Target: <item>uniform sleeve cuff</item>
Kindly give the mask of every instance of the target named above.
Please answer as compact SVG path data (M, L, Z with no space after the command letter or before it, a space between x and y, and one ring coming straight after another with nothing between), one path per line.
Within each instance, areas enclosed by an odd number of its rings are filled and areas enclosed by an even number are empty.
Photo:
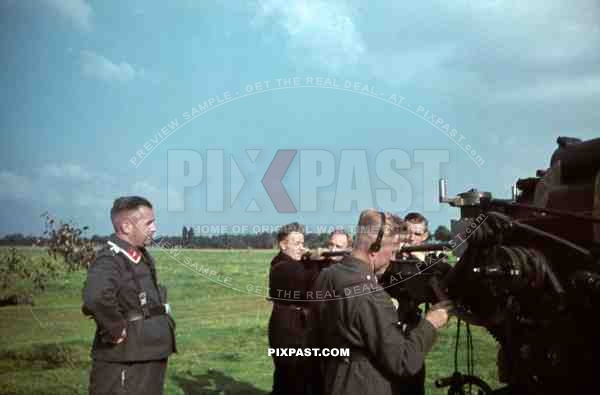
M422 319L417 326L418 330L422 332L424 336L424 343L428 353L437 339L438 332L436 328L426 319Z

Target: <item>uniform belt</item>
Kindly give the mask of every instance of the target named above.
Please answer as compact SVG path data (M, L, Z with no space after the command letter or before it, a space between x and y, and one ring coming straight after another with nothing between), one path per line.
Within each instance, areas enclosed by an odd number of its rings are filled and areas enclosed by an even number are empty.
M304 310L308 308L308 306L304 306L296 304L290 303L281 303L275 302L274 305L275 308L284 308L296 310Z
M158 306L154 306L147 309L148 315L145 317L143 312L137 311L132 311L126 314L126 320L131 322L148 318L161 315L165 315L169 313L169 308L165 305Z
M289 299L279 299L268 297L267 296L266 300L276 306L287 306L306 307L310 305L307 302L303 304L301 300Z

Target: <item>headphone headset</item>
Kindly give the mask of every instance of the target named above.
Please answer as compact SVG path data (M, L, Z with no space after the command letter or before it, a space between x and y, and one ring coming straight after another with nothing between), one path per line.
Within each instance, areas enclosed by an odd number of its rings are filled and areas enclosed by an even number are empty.
M381 248L381 244L385 229L386 223L386 218L384 210L379 212L381 219L381 224L376 240L369 247L369 251L373 253L374 253L378 252Z

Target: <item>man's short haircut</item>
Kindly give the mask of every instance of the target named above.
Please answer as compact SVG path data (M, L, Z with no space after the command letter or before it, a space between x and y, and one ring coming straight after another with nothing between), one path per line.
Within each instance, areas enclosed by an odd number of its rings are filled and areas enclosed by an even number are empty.
M360 213L357 229L356 240L356 244L361 246L373 244L376 241L378 232L382 225L382 218L379 210L373 209L366 209ZM383 240L397 235L401 235L405 228L404 223L398 215L387 212L385 214L385 225L383 231Z
M120 197L115 200L111 209L111 220L116 231L118 226L115 222L120 218L121 214L137 210L139 207L144 206L151 209L153 208L149 200L145 198L138 196L123 196L125 197Z
M277 241L280 242L286 239L291 233L295 232L304 234L305 230L304 231L304 226L298 223L298 222L295 222L282 226L277 236Z
M406 222L417 223L424 223L426 228L428 228L428 221L424 216L419 213L413 212L411 212L406 215L404 219Z
M334 235L339 234L341 234L346 236L347 240L347 246L350 247L352 246L353 242L352 234L351 236L349 233L342 229L337 229L330 233L329 238L330 240Z

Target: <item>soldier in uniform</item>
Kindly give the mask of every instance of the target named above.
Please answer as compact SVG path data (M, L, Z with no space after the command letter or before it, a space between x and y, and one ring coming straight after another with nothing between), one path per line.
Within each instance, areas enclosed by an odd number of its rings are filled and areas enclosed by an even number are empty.
M315 304L317 342L320 348L332 348L349 349L350 357L328 357L322 359L323 384L322 392L331 395L371 393L381 395L392 395L394 381L399 378L415 375L421 368L426 355L431 350L437 335L437 331L447 323L449 306L434 306L424 319L408 334L404 332L398 322L397 313L390 297L377 282L377 275L384 272L400 242L400 228L392 226L396 221L392 215L370 209L362 212L359 219L357 235L351 255L345 257L340 263L322 270L313 287L315 294L320 291L324 298Z
M412 246L420 245L426 242L429 237L428 220L422 214L415 212L410 212L404 218L407 231L407 245ZM425 395L425 384L426 374L425 361L422 368L413 376L399 380L394 383L394 395ZM418 306L407 306L404 304L398 311L400 321L406 324L405 330L411 330L422 318L422 313ZM408 255L424 261L426 254L425 252L413 252Z
M406 215L404 219L407 225L408 229L408 245L414 245L412 246L420 245L426 242L430 235L428 228L428 221L421 213L411 212ZM424 252L414 252L411 254L421 260L424 260L425 254Z
M302 259L305 252L304 243L304 227L297 223L291 223L282 227L278 235L280 253L272 259L269 277L269 299L273 304L272 312L269 322L268 332L270 348L304 348L306 344L306 327L311 318L305 291L309 290L320 269L318 262ZM312 368L309 357L285 356L272 355L275 371L274 369L272 395L314 394L313 389Z
M345 231L340 229L334 231L330 234L327 247L329 251L333 252L349 250L352 246L352 236ZM339 256L331 257L331 262L337 262L341 261L342 257L341 255Z
M334 230L330 235L328 243L328 249L331 251L335 251L344 250L352 247L352 236L343 230Z
M93 395L107 394L162 394L168 357L176 351L175 336L175 323L170 314L170 309L166 299L166 290L158 284L154 260L145 247L151 243L156 230L155 218L151 203L143 197L131 196L116 199L111 210L111 218L115 234L98 253L95 261L88 270L86 282L82 292L84 313L94 319L97 327L91 353L92 365L90 376L89 393Z

